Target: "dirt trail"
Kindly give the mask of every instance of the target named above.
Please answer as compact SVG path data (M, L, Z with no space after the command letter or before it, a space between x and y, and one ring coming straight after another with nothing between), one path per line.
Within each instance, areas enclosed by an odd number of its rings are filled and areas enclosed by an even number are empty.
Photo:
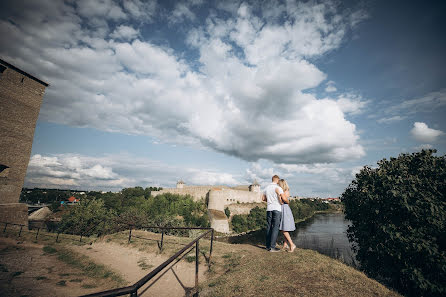
M93 280L83 275L81 271L72 267L57 259L57 256L53 255L45 254L42 249L44 245L28 243L23 243L14 239L0 237L0 296L16 297L21 296L37 297L66 296L77 296L92 293L99 290L103 290L107 289L107 284Z
M78 246L70 246L72 249L89 257L99 264L103 264L118 272L131 284L138 280L164 261L171 255L166 255L142 251L111 242L97 242L92 245ZM148 283L149 288L144 293L144 287L142 291L138 292L138 296L184 296L188 291L194 287L195 277L195 262L189 263L183 259L170 269L157 281ZM199 271L199 281L202 282L205 278L205 273L207 266L200 264ZM193 250L189 255L195 255Z

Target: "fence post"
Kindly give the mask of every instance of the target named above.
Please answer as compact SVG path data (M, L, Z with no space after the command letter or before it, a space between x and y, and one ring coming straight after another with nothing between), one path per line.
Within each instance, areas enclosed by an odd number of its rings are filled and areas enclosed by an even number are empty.
M162 229L162 234L161 238L160 251L162 251L163 247L163 243L164 233L164 229Z
M21 235L22 230L23 226L21 224L20 229L18 236L20 237Z
M6 231L8 223L5 223L5 227L4 228L3 233Z
M40 228L38 228L37 231L35 240L37 240L39 234Z
M129 235L128 242L129 244L131 240L132 230L132 225L129 225Z
M56 240L56 244L58 241L58 240L60 232L58 232L57 235Z
M195 274L195 292L194 296L198 296L198 281L199 263L199 240L197 240L196 243L196 257Z
M209 269L211 265L211 259L213 248L213 243L214 233L214 229L212 229L211 234L210 248L209 261Z

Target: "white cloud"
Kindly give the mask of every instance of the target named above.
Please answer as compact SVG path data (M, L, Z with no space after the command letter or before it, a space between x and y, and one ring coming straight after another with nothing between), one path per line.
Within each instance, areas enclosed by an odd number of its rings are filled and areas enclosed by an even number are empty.
M346 93L348 94L343 94L338 97L337 102L343 112L348 114L355 115L359 114L363 112L365 107L368 103L368 101L362 99L361 96L356 95Z
M424 149L432 149L433 147L432 145L428 144L421 144L421 145L414 147L415 152L416 151L420 151Z
M336 92L337 90L336 86L335 88L335 83L332 81L328 81L326 84L325 92L329 93L332 92Z
M196 19L196 15L193 11L194 8L203 4L203 0L190 0L188 1L180 1L176 3L174 8L172 12L170 13L169 17L169 21L172 23L180 23L185 21L186 20L193 21Z
M378 123L387 123L385 124L390 123L400 121L404 119L406 117L402 116L396 115L398 116L384 117L377 120Z
M282 178L287 180L291 188L291 194L306 197L335 197L341 194L348 185L354 178L356 174L363 166L351 165L344 167L340 167L334 164L321 163L313 164L270 164L267 162L254 162L246 171L246 180L252 180L256 179L263 187L271 182L271 178L274 174L278 174Z
M142 186L161 186L165 187L174 186L177 180L182 179L188 184L205 185L234 185L246 183L246 180L229 173L201 168L188 168L173 166L156 161L126 154L114 154L97 157L75 154L59 154L48 156L36 154L31 157L25 181L25 187L54 187L93 190L119 190L125 187Z
M420 122L416 122L415 121L414 126L410 132L414 139L420 142L424 142L425 143L430 142L434 142L438 139L437 138L443 134L444 134L442 131L433 129L428 127L426 123Z
M185 60L184 55L165 45L161 45L138 38L131 41L109 39L110 33L115 37L123 26L116 21L142 21L137 8L143 2L135 1L125 4L112 0L100 2L89 11L91 3L80 2L74 7L63 2L39 1L40 9L32 9L34 4L25 2L10 17L13 22L0 21L0 34L11 37L0 45L0 53L6 60L33 73L49 82L40 116L40 120L123 133L149 135L163 142L180 143L205 147L250 161L266 159L279 163L311 163L338 162L361 157L365 154L355 125L346 119L346 114L359 114L367 103L359 97L347 94L337 99L320 99L305 91L319 86L327 76L310 61L339 47L352 26L352 17L343 12L332 2L287 3L266 16L253 14L257 9L245 4L239 6L234 17L224 18L212 12L203 26L189 31L187 49L198 53L198 61ZM280 24L278 15L287 15L288 22ZM127 32L129 38L135 34Z
M419 112L430 112L446 106L446 88L438 91L428 93L423 96L417 98L406 100L396 105L390 106L384 111L388 114L393 114L403 112L406 114L413 114Z
M135 39L139 34L139 30L135 30L135 29L129 26L123 25L119 25L110 36L115 39L130 40Z

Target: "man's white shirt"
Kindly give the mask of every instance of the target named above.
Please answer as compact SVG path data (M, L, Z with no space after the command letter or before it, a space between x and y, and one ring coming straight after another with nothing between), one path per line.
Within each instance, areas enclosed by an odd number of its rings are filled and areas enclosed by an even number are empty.
M275 183L272 183L267 186L263 192L267 199L267 211L273 211L275 210L280 211L282 210L277 193L276 194L276 189L278 189L280 194L284 193L282 188Z

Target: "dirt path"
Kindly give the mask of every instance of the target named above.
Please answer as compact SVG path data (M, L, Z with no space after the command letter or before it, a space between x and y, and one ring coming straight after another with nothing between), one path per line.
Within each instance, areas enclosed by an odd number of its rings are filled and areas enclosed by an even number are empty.
M103 290L107 289L106 284L102 284L85 276L81 271L72 267L57 259L57 256L43 253L43 245L30 243L25 243L9 238L0 237L0 296L17 297L22 296L37 297L60 296L77 296L92 293L98 290Z
M71 246L70 248L91 258L98 264L103 264L118 272L131 284L138 280L164 261L171 255L166 255L146 252L111 242L97 242L92 245L80 246ZM148 283L149 287L144 293L138 292L138 296L184 296L190 289L194 287L195 277L195 262L189 263L183 260L175 265L170 269L157 281ZM205 273L207 266L200 264L199 271L199 278L200 282L205 281ZM194 250L188 255L195 256Z

